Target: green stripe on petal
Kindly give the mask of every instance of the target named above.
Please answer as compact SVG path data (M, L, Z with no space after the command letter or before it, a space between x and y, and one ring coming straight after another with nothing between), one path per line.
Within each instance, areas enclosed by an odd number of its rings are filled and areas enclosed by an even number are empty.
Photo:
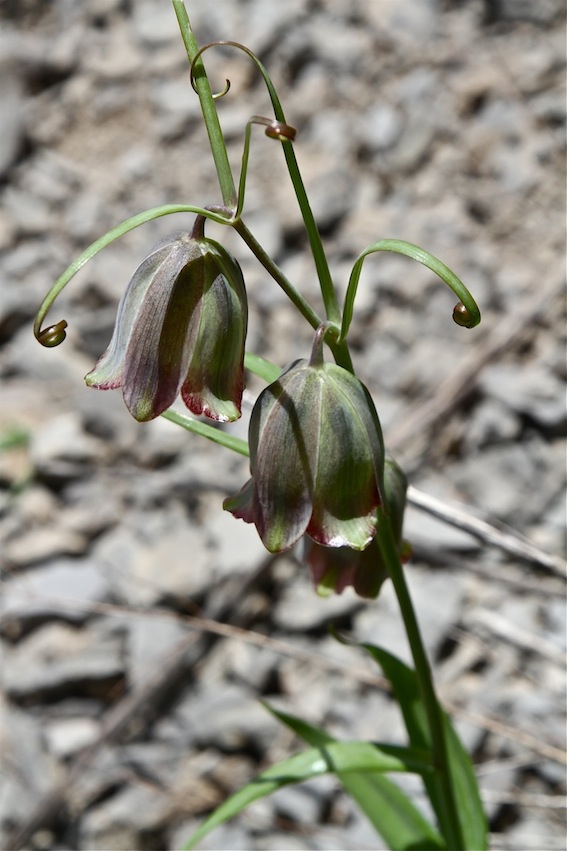
M240 417L242 396L244 385L244 350L247 327L247 301L243 277L238 263L219 246L211 241L207 241L207 254L203 257L205 279L201 306L192 323L191 335L194 340L190 361L181 392L184 403L195 414L204 414L212 419L223 422L236 420Z
M123 381L124 400L131 414L139 421L145 421L156 417L170 406L177 396L186 373L190 352L191 341L188 332L190 319L199 305L203 288L203 258L194 244L190 240L178 242L156 272L147 291L136 320L134 332L131 334L126 354Z
M310 367L300 366L286 374L262 393L253 415L259 416L262 422L254 467L256 525L266 548L272 552L282 551L292 546L305 532L312 513L314 468L319 438L320 383ZM304 416L306 408L310 410L310 417Z
M379 449L373 418L368 416L368 400L361 384L351 373L330 363L317 369L323 388L321 403L321 431L312 518L307 530L308 534L318 543L332 547L348 546L357 550L364 550L376 533L376 510L381 501L380 486L383 457Z
M176 234L158 243L149 255L136 270L120 302L114 329L110 344L93 369L85 378L86 385L99 389L111 389L121 386L127 347L135 327L137 317L155 274L170 253L172 242L181 235Z
M122 387L124 400L131 414L140 422L153 419L172 405L180 390L187 405L195 413L202 413L221 422L239 418L244 381L244 348L247 325L247 307L245 286L239 265L217 242L185 234L177 234L162 241L136 271L121 302L111 344L92 372L86 376L87 385L101 389Z

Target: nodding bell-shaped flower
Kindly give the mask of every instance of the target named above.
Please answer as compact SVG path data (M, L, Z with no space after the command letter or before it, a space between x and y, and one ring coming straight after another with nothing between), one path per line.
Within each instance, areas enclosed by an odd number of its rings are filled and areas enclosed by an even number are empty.
M88 386L100 389L122 388L125 403L132 416L140 422L153 419L170 407L179 393L189 410L221 422L239 419L244 381L244 346L247 327L247 302L244 282L238 262L218 243L204 237L196 224L193 234L176 234L158 243L135 272L120 303L114 331L109 347L85 379Z
M347 547L333 548L322 546L305 536L303 543L303 560L309 565L317 593L322 596L327 596L334 592L340 595L346 587L351 586L359 596L372 599L377 597L383 583L388 577L388 571L382 557L377 538L361 553ZM403 518L406 504L407 478L393 458L386 457L384 475L384 489L385 501L400 559L404 563L410 559L411 548L408 542L402 539Z
M354 375L338 365L323 361L323 339L326 328L322 325L315 338L311 360L297 360L286 368L279 378L260 394L252 412L249 430L251 478L238 495L225 500L224 507L236 517L255 524L263 543L270 552L279 552L290 547L306 534L318 543L330 547L347 547L364 551L376 533L376 509L381 504L384 457L382 433L374 405L366 388Z

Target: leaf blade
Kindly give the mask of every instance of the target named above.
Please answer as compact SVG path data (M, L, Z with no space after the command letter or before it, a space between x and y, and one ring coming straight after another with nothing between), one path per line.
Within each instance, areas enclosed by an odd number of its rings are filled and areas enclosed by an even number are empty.
M462 744L447 713L443 712L448 751L449 767L454 785L456 801L459 814L465 847L471 851L486 851L488 847L488 826L477 783L473 765L469 755ZM416 748L430 750L429 732L425 712L420 698L418 682L415 672L399 659L383 649L371 644L360 644L380 666L387 679L391 682L395 697L399 704L403 715L411 745ZM437 816L441 823L443 809L441 801L441 791L434 775L423 774L423 781Z
M337 777L347 792L356 802L379 834L383 837L390 847L402 851L435 851L446 847L442 838L430 823L413 804L397 785L381 774L356 772L334 771ZM309 744L321 747L333 741L332 737L323 730L295 717L268 707L271 713L283 723L288 726Z

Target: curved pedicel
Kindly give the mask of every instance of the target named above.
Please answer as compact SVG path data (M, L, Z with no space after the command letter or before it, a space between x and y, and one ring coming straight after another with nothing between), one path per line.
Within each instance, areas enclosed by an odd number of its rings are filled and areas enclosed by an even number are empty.
M384 239L370 245L358 257L352 269L345 298L340 338L341 342L345 340L353 317L354 303L363 263L368 255L381 251L385 251L403 255L420 262L436 274L455 294L460 299L453 311L453 321L462 327L472 328L479 324L481 319L480 311L476 302L468 289L452 270L431 254L418 246L403 240L393 239Z

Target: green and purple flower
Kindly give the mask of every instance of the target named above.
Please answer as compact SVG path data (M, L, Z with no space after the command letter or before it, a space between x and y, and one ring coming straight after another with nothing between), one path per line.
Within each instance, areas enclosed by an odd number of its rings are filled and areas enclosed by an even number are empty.
M135 272L120 303L113 336L108 349L85 379L88 386L100 389L122 388L125 404L134 418L141 422L153 419L172 405L179 393L189 410L220 422L233 421L240 416L244 377L244 348L247 326L247 302L244 282L238 262L218 243L203 236L176 234L157 244Z
M376 598L383 583L389 576L376 537L362 553L347 547L334 548L318 544L306 536L303 542L303 559L309 566L317 592L323 597L333 593L341 594L346 587L351 586L359 596L367 598ZM408 542L402 539L403 520L406 502L407 480L399 465L392 458L386 458L384 472L384 490L386 510L389 516L400 559L405 563L411 555L411 548Z
M264 544L270 552L279 552L292 546L304 535L327 547L348 547L362 552L376 535L376 510L382 501L384 452L381 428L374 405L364 385L347 370L333 363L325 363L322 354L324 330L323 325L316 337L310 361L298 360L287 367L277 380L261 393L253 409L249 430L251 478L238 495L225 500L224 507L235 516L255 525Z

